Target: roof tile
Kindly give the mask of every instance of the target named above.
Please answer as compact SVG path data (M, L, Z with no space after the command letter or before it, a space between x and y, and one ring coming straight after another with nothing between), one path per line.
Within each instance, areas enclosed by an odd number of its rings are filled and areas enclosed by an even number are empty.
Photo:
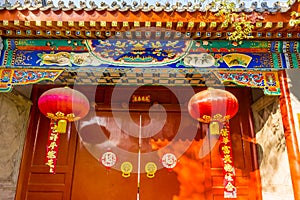
M31 0L25 0L23 4L18 0L13 4L10 3L9 0L5 0L5 2L0 6L0 10L4 9L11 10L24 10L28 9L31 10L35 10L39 9L43 11L50 9L55 10L59 10L61 9L65 11L72 10L76 11L83 10L88 10L86 11L95 10L101 11L103 10L114 11L118 11L125 12L129 10L134 12L139 11L147 12L151 11L158 12L164 11L169 12L173 11L182 12L186 11L191 12L199 11L204 12L208 11L213 12L218 12L222 6L217 4L194 3L188 2L184 4L180 2L176 2L172 6L169 1L164 4L158 2L154 5L150 5L147 1L142 4L135 1L130 5L124 1L120 3L114 0L109 6L104 1L98 4L94 1L90 0L87 5L84 1L80 1L79 7L71 0L68 1L67 5L66 4L67 1L59 0L56 6L52 0L47 1L46 5L43 4L41 0L36 0L35 3L31 3ZM287 12L296 1L292 0L290 4L282 2L277 2L270 6L268 5L267 1L263 1L259 6L257 1L253 2L249 7L246 7L244 2L240 3L236 8L236 12L268 12L272 13L281 12Z

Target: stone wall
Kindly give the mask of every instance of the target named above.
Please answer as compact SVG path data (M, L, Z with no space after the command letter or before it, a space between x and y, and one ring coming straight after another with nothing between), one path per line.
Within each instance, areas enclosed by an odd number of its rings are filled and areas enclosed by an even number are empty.
M21 95L14 91L10 93L0 93L0 147L0 200L13 200L15 196L16 185L17 183L22 153L25 137L27 130L29 111L30 113L31 102L25 98Z
M290 175L289 164L285 140L282 119L280 111L279 102L278 97L264 96L256 101L252 106L255 124L256 139L258 150L258 154L260 166L259 166L261 178L263 200L294 200L292 184Z

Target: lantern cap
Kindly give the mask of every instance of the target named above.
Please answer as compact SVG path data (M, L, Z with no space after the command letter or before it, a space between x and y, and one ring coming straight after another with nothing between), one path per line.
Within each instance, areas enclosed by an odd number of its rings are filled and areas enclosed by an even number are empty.
M47 117L54 120L61 120L65 119L69 121L69 122L76 121L80 119L80 117L75 117L75 115L76 114L72 113L65 115L64 113L60 112L56 112L55 114L51 113L47 113Z

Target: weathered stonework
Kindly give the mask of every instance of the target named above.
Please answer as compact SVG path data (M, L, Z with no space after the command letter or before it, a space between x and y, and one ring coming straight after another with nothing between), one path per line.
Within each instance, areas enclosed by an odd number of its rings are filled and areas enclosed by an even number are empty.
M258 146L258 151L260 167L260 171L262 188L263 200L294 200L289 164L286 146L285 141L284 132L280 110L278 98L276 97L264 96L254 103L252 107L254 116L255 124L256 139Z
M15 197L15 193L22 153L25 137L27 129L28 117L31 105L30 101L22 96L15 92L9 93L0 93L0 147L0 200L13 200Z

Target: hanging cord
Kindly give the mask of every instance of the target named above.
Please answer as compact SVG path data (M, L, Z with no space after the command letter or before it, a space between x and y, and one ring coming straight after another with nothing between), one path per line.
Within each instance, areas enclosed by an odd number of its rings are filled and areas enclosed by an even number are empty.
M141 134L142 128L142 116L140 113L140 123L139 132L138 147L138 169L137 184L137 200L141 199L140 198L140 181L141 165L141 142L142 144L141 136L142 132Z

